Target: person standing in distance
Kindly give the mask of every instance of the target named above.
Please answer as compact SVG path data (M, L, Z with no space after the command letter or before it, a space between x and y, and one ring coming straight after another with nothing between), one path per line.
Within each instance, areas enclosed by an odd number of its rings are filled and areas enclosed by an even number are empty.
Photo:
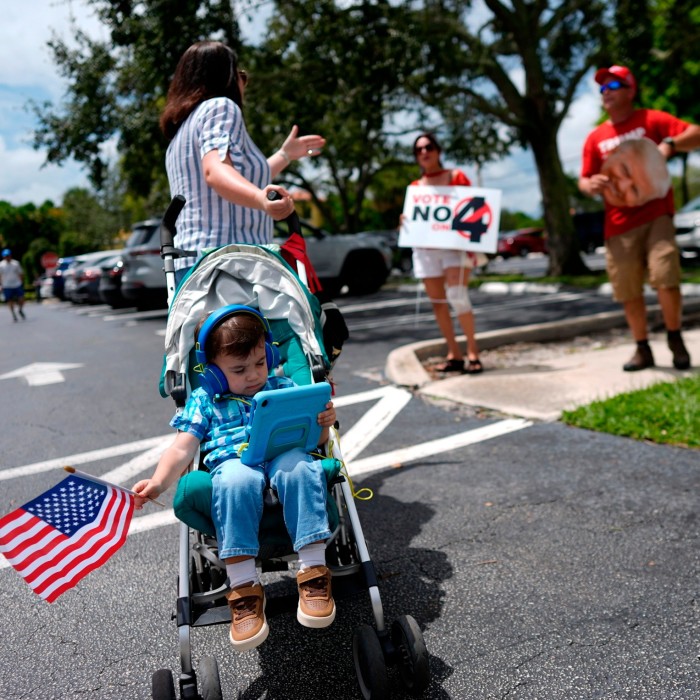
M414 248L412 255L414 276L423 282L426 293L430 299L438 326L447 344L447 356L444 362L435 369L441 372L449 372L475 374L483 371L476 339L474 316L468 288L471 271L477 264L478 258L475 253L461 250L421 248ZM441 160L441 147L433 134L423 133L416 138L413 149L416 161L421 171L420 179L413 181L410 185L435 186L468 186L472 183L461 170L444 169ZM451 316L451 309L455 314L467 340L467 365L456 337Z
M200 255L203 250L233 243L268 244L273 240L273 220L282 220L292 213L294 206L291 195L283 188L269 183L294 160L320 154L326 140L319 135L299 136L296 124L278 151L267 159L248 135L243 114L243 103L248 74L239 68L236 52L219 41L201 41L190 46L180 59L169 87L166 103L160 118L161 130L170 142L166 154L166 169L172 196L181 195L187 200L177 222L176 246ZM183 257L175 260L176 278L179 282L198 257ZM272 201L267 196L270 190L278 191L282 198Z
M681 335L682 308L680 255L675 241L673 192L668 181L664 194L657 193L650 199L633 176L635 170L621 158L625 148L615 155L615 151L626 141L644 139L652 140L666 161L678 152L688 152L700 146L700 128L663 111L637 108L633 102L638 88L635 78L629 68L618 64L596 71L595 80L600 86L603 107L610 118L592 131L585 141L581 174L578 184L581 193L590 196L601 195L605 202L605 219L604 228L607 268L615 299L623 304L627 322L637 346L632 358L622 367L626 371L636 371L655 366L654 357L648 339L646 307L643 294L644 277L648 274L650 285L656 289L667 333L667 342L673 356L673 366L678 369L689 369L691 360Z
M25 315L23 310L24 304L23 271L19 262L13 259L10 249L5 248L2 252L2 259L0 263L0 286L2 287L3 295L11 312L14 322L19 321L15 312L15 304L17 305L19 316L25 320Z

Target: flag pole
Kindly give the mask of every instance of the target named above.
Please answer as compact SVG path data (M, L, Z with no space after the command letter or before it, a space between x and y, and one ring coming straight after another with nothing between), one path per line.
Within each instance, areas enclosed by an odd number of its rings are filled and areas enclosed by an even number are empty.
M78 470L71 466L67 465L62 468L68 472L75 475L105 486L114 488L131 495L145 498L150 501L163 508L168 507L152 497L144 497L131 490L116 484L109 482L87 473Z

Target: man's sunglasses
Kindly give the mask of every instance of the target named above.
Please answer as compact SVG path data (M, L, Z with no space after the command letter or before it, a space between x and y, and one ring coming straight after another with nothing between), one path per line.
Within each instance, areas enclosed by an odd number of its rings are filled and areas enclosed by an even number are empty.
M432 152L436 150L436 148L434 144L430 143L429 144L422 146L416 146L414 150L414 152L416 155L424 151L427 152Z
M600 90L601 95L607 91L607 90L616 91L620 89L627 88L630 86L625 83L620 81L614 80L616 81L611 81L605 84L601 85Z

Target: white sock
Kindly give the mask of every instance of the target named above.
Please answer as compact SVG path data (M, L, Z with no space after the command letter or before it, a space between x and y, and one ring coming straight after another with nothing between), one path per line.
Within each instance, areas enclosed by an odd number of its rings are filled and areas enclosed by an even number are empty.
M326 566L325 551L326 546L325 543L315 543L304 546L300 549L298 553L300 571L301 571L314 566Z
M226 570L229 580L230 589L233 589L245 584L252 582L252 584L260 583L255 563L255 558L252 557L241 562L230 564L226 564Z

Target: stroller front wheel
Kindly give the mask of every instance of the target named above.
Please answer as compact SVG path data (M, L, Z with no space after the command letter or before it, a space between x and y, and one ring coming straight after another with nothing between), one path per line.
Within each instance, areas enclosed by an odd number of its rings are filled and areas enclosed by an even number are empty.
M430 680L429 657L420 627L414 618L408 614L396 619L392 625L392 642L398 653L399 672L403 685L413 695L419 695L428 687Z
M172 672L168 669L160 669L152 674L152 696L153 700L176 700L175 690L173 676Z
M222 700L223 697L217 661L213 656L204 656L200 662L198 674L201 686L201 700Z
M353 657L357 678L364 700L387 700L390 696L390 692L387 671L380 641L374 629L368 625L362 625L354 631L352 641Z

